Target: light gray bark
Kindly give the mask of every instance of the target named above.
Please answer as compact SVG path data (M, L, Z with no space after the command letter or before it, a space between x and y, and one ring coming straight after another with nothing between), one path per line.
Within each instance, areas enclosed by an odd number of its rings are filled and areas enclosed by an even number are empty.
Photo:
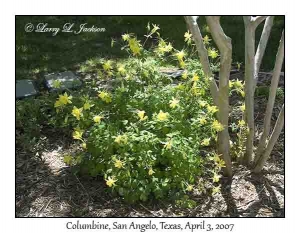
M244 19L245 29L245 108L246 106L245 114L245 118L248 129L249 129L246 142L246 152L243 159L245 164L249 165L252 159L253 151L254 129L254 87L254 67L255 45L255 28L251 21L251 17L245 15Z
M254 64L255 56L255 31L258 25L265 20L268 16L260 16L254 17L248 16L244 16L245 34L245 104L246 108L245 113L245 118L248 129L248 133L246 143L246 152L243 159L244 164L248 165L251 163L253 155L254 130L254 92L255 80L254 82L255 76L255 62Z
M283 128L284 124L284 105L283 105L278 117L273 131L271 135L270 139L262 156L260 157L253 170L254 173L260 173L265 163L269 157L278 138Z
M224 130L218 133L218 150L226 164L225 175L232 176L231 160L229 152L230 145L229 142L228 124L229 110L229 79L231 67L232 59L232 48L231 39L226 36L220 24L220 17L216 16L206 16L206 20L210 30L213 39L217 46L220 51L220 66L219 79L218 106L219 110L218 114L218 118L221 124L225 126Z
M268 41L273 24L274 16L270 16L266 19L263 30L259 43L256 53L255 58L254 79L255 77L254 89L255 89L257 84L258 72L259 72L263 56L264 56L265 51Z
M250 17L251 24L256 28L257 26L267 18L267 16L258 16L256 17Z
M215 81L212 77L212 72L210 68L210 62L209 64L208 54L204 44L201 32L196 21L198 17L192 16L186 16L184 17L189 29L190 30L196 45L197 50L203 69L205 75L210 78L210 89L215 105L218 105L217 101L218 99L218 87Z
M274 67L271 84L269 94L268 102L265 115L264 122L264 126L262 136L261 136L259 145L256 153L256 157L255 162L257 162L262 153L266 146L266 142L268 135L269 137L271 120L274 105L276 96L276 93L280 76L281 72L281 70L284 58L284 32L283 30L282 34L276 57L275 65Z

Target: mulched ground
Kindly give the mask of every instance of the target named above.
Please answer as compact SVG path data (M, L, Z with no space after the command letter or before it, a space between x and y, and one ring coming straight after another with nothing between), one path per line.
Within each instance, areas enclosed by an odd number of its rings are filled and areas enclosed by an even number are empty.
M191 198L197 202L197 207L193 209L180 209L170 202L160 201L149 203L140 203L132 205L125 203L120 197L112 195L102 178L79 177L71 172L70 168L63 163L63 156L75 150L75 146L65 137L53 132L47 132L42 140L42 149L35 153L26 152L16 147L16 217L23 217L180 217L284 217L284 132L282 132L269 160L266 165L262 175L253 175L246 167L234 165L234 175L231 182L224 177L221 181L221 192L211 197L207 195L194 193ZM267 99L259 97L256 101L256 121L258 130L262 125ZM278 102L275 107L274 121L277 117L282 103Z

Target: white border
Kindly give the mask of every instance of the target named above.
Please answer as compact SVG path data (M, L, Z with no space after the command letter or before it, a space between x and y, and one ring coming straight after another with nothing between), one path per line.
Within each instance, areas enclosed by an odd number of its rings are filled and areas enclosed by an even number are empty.
M68 14L75 15L79 14L108 15L140 14L149 15L174 15L181 14L192 15L199 14L214 15L218 14L223 15L229 14L234 15L250 14L263 15L286 14L286 67L285 71L287 79L286 84L286 177L286 219L280 219L218 219L214 218L203 219L211 223L235 223L236 227L233 232L267 232L297 232L299 227L297 223L299 214L299 201L298 183L300 158L298 146L299 116L298 112L299 106L298 88L299 84L299 32L298 25L299 19L295 1L265 1L257 0L247 3L241 0L231 1L207 1L203 0L187 1L171 1L153 0L144 2L140 0L134 1L129 0L119 1L75 1L57 0L45 1L39 0L37 1L4 1L1 8L1 44L1 78L2 82L1 89L1 154L2 158L1 177L1 232L31 232L67 232L65 225L68 219L15 219L15 159L14 142L15 94L15 79L14 75L15 65L15 32L15 14ZM127 222L146 223L148 219L96 219L105 222ZM186 222L186 219L154 219L154 221L166 221L170 223ZM187 219L192 222L196 222L200 219ZM84 222L90 219L80 219Z

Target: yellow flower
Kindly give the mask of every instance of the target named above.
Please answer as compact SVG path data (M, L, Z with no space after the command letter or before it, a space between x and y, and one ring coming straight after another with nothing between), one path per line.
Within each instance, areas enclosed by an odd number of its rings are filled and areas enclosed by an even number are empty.
M169 104L170 102L170 107L173 108L177 107L179 103L179 100L178 100L173 97L172 96L172 100L170 100Z
M186 54L185 53L182 49L181 51L176 53L175 55L179 61L182 61Z
M233 85L237 88L242 88L244 85L241 80L235 80L237 81L233 82Z
M201 93L201 92L200 88L195 85L193 85L193 87L191 89L192 94L196 96L200 95ZM193 83L196 84L196 82Z
M177 90L182 90L182 92L185 88L184 84L180 83L175 87Z
M179 64L180 68L185 68L185 62L182 60L180 60Z
M245 124L246 124L244 120L239 120L238 123L239 126L245 126Z
M214 49L209 48L208 51L208 56L214 59L214 58L218 57L219 53L218 55L218 52Z
M125 76L126 72L124 65L122 65L118 67L118 72L123 76Z
M193 185L188 185L186 189L188 191L192 191L193 189Z
M133 54L134 55L139 55L141 51L141 47L139 41L135 38L130 38L129 41L129 47Z
M165 144L164 147L165 148L169 150L172 148L172 142L170 138Z
M173 47L171 43L169 42L167 46L165 46L165 51L168 52L172 51Z
M207 45L209 44L211 40L208 36L207 34L203 39L203 43Z
M123 136L119 135L115 138L115 142L119 144L121 143L122 137Z
M85 102L84 106L83 107L84 110L88 110L95 105L91 105L89 102Z
M123 33L122 38L124 41L128 41L130 39L130 35L128 34L124 34Z
M100 123L100 122L103 118L103 116L96 115L98 116L94 116L93 119L95 123Z
M61 81L59 80L55 80L53 83L53 87L56 88L60 88L61 86Z
M87 144L84 142L85 143L81 143L83 144L81 145L83 149L86 149L87 148Z
M200 101L199 105L200 103L200 107L205 107L207 103L206 101Z
M72 111L72 115L75 117L76 117L77 120L80 120L80 118L82 115L83 108L78 108L74 106Z
M168 119L169 114L168 113L164 113L161 109L157 116L157 119L160 121L164 121Z
M102 99L104 102L108 103L112 102L112 100L111 96L108 92L102 91L100 93L99 91L98 97Z
M221 186L220 185L218 186L213 188L212 193L212 195L219 193L220 193L221 189L220 188Z
M215 173L214 172L213 181L215 183L219 182L219 180L221 176Z
M74 130L76 131L73 132L73 138L77 140L82 140L83 131L78 128Z
M68 96L68 95L65 91L64 95L59 95L59 99L58 100L61 104L62 105L67 105L69 103L73 103L71 102L72 96Z
M202 117L199 119L200 125L203 125L207 123L207 121L205 117Z
M155 33L156 31L160 29L158 25L154 24L152 24L153 28L151 31L151 34Z
M106 179L106 184L110 187L111 187L116 184L114 183L117 181L114 177L110 178L112 177L108 177L107 181Z
M217 112L218 111L220 110L216 107L218 106L212 106L208 105L207 108L208 112L213 114Z
M245 97L245 92L242 90L239 91L242 97Z
M246 104L244 104L240 106L240 110L244 112L246 108L245 105Z
M199 81L199 76L197 74L193 74L195 75L193 76L192 81L196 82Z
M139 119L140 117L140 121L141 121L145 120L149 117L145 116L145 111L139 111L137 112Z
M217 166L220 168L226 167L225 161L221 159L217 162Z
M203 146L208 146L210 143L210 138L207 138L203 140L201 144Z
M230 79L229 81L229 88L232 88L234 84L233 83Z
M107 61L103 64L103 69L106 71L110 71L112 68L112 61L109 60Z
M151 167L148 172L148 173L150 176L154 174L155 173Z
M192 34L190 33L188 32L190 31L186 32L185 32L184 36L185 40L184 41L188 43L186 44L190 44L191 42Z
M115 167L120 169L121 168L123 167L123 162L120 160L116 160L114 164Z
M188 75L187 71L185 70L182 75L183 80L184 79L187 79Z
M224 126L219 122L216 120L212 123L212 128L218 132L224 130Z
M156 51L159 55L163 55L167 52L171 52L173 48L172 44L169 42L168 46L165 41L162 39L160 39L158 46L156 50Z
M124 135L119 135L115 138L115 142L118 144L123 144L121 143L126 144L128 140L127 141L127 137L124 133Z

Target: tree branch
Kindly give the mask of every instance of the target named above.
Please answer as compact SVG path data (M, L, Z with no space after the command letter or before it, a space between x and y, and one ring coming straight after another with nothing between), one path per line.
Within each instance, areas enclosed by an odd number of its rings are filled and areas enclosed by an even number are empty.
M264 56L265 51L273 24L274 16L270 16L266 19L263 30L259 43L256 53L255 58L254 78L254 90L256 87L257 83L258 75L260 68L263 56Z
M244 156L243 160L246 165L249 165L252 160L253 153L254 131L254 87L253 89L254 83L254 67L255 45L255 29L249 21L249 17L245 15L244 19L245 27L245 104L246 108L245 113L245 119L248 129L248 133L246 143L246 152Z
M268 17L266 16L259 16L255 17L251 17L251 21L253 25L255 28Z
M210 90L213 97L214 102L218 107L218 87L213 77L212 70L211 72L207 51L203 42L203 40L201 32L196 21L197 17L191 16L186 16L184 17L189 29L191 32L193 36L201 63L203 67L204 74L208 77L210 78Z
M284 103L277 119L274 129L272 133L269 141L263 155L260 157L254 169L253 170L254 173L260 173L265 163L269 157L278 138L283 128L284 124Z
M218 106L219 110L218 114L218 118L221 124L225 126L225 129L218 134L218 147L219 153L221 153L226 164L225 172L227 176L232 176L231 163L231 159L229 153L229 138L228 127L229 105L229 79L231 67L232 57L232 48L231 39L226 36L220 24L220 17L216 16L206 16L206 20L210 30L213 39L221 53L220 65L219 80L219 93Z
M274 105L276 96L276 93L280 76L282 66L284 58L284 30L283 30L277 54L274 68L272 78L269 95L267 107L264 120L264 124L263 133L260 139L260 141L256 155L256 157L255 161L259 161L258 160L266 146L266 140L269 135L270 129L271 119Z

